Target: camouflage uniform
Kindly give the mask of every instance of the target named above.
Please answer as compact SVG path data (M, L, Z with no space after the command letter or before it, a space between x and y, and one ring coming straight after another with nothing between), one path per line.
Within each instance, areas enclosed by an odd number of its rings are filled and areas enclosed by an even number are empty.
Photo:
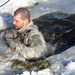
M30 59L34 59L35 60L35 59L41 59L41 58L45 58L48 52L49 53L46 45L46 42L44 41L44 39L41 33L38 31L38 29L36 25L33 25L33 22L31 21L29 24L19 30L16 31L20 34L23 35L22 37L25 37L23 38L23 42L20 42L20 41L16 43L16 51L19 52L26 59L30 60ZM25 32L26 34L24 34ZM24 35L23 34L24 34Z

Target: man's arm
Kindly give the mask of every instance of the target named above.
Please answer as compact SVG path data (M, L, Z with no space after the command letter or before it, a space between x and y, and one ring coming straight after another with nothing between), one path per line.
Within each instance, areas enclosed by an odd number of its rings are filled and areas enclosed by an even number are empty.
M35 59L42 57L43 55L43 53L45 49L43 48L45 48L43 44L44 43L46 42L42 42L42 40L40 36L41 35L36 34L30 37L32 38L28 40L31 42L30 46L26 46L25 44L18 43L16 47L16 51L20 52L23 57L27 59L32 59L37 58Z
M16 47L16 43L15 38L17 37L16 30L14 33L14 29L13 31L5 31L4 35L5 33L4 37L4 41L5 39L6 44L8 47L12 48L13 51Z

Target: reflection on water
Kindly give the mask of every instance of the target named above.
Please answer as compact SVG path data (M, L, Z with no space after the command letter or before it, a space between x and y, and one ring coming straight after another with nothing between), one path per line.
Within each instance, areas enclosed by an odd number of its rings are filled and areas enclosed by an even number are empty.
M56 47L55 53L59 53L73 46L74 44L75 46L75 39L74 41L75 37L75 14L73 14L73 15L60 12L55 12L57 13L50 13L45 15L33 20L35 24L38 24L36 25L40 28L39 29L43 34L47 43L52 44L53 46L57 46Z

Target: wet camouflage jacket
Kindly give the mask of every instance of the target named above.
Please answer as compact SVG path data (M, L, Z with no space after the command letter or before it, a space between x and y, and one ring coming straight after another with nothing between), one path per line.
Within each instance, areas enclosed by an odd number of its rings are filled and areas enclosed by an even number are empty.
M17 30L17 32L22 34L27 31L29 31L28 34L24 34L25 37L23 39L23 43L18 42L16 45L16 51L20 53L24 58L29 60L32 59L38 59L45 58L46 55L48 51L47 52L46 41L45 43L44 39L42 35L38 30L37 26L33 24L32 20L30 23L21 29L19 30Z
M32 59L34 60L37 59L45 58L47 54L48 53L49 53L47 50L46 42L45 41L42 35L39 31L36 25L34 25L32 21L29 23L29 24L19 30L17 30L18 34L19 32L23 38L22 42L20 42L16 43L16 51L20 53L24 58L29 60ZM25 33L25 34L24 35L24 33Z
M30 32L29 32L27 37L25 38L23 42L25 43L18 43L16 46L16 51L20 53L25 59L38 59L45 56L45 55L47 51L45 50L47 50L46 47L46 41L45 43L44 39L42 35L38 30L37 26L33 25L33 22L30 22L28 25L17 31L20 33L24 32L28 30L30 30ZM26 35L25 34L25 36L26 36Z

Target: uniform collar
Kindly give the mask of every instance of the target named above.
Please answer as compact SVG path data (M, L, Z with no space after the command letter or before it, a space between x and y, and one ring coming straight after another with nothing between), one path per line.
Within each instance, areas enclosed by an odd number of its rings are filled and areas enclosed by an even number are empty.
M33 25L33 21L30 21L27 25L22 28L18 30L17 31L21 33L22 32L26 30L30 30L32 28L29 26Z

